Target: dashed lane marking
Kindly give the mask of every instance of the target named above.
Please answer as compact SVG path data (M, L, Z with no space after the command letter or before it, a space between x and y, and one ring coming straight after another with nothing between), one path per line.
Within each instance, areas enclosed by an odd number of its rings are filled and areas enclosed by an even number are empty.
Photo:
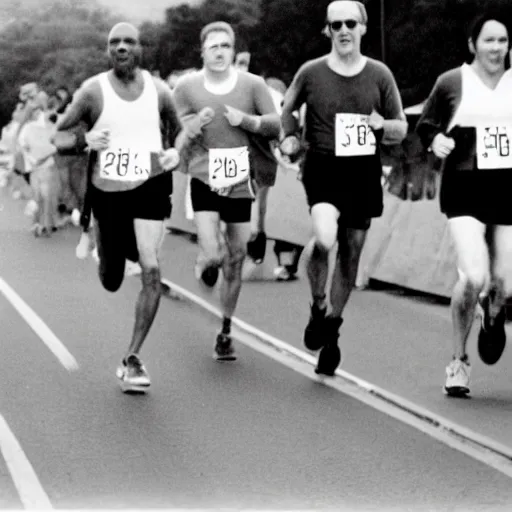
M8 468L12 479L23 505L27 509L46 510L53 509L52 505L28 459L22 449L18 441L10 429L2 415L0 415L0 450Z
M78 364L76 360L63 344L31 307L26 303L4 279L0 278L0 291L12 305L31 328L68 371L74 371L78 369Z

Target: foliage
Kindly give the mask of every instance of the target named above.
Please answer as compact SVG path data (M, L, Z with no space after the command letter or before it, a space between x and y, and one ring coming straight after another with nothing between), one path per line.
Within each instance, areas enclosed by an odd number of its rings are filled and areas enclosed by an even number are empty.
M2 75L0 83L0 126L8 121L15 104L20 85L33 81L38 82L49 94L59 86L65 85L73 91L86 78L106 68L108 64L106 53L106 34L116 20L106 11L95 4L93 0L63 0L50 4L12 2L8 5L12 21L5 25L0 33L0 68Z
M329 40L321 34L326 8L330 0L204 0L199 4L184 1L181 5L168 8L161 22L143 22L140 27L144 51L143 66L166 77L173 71L201 66L199 35L202 26L212 21L223 20L232 24L237 34L237 50L251 52L251 72L276 77L288 84L301 64L330 50ZM37 80L49 93L62 83L74 90L85 78L107 68L106 35L117 19L94 0L1 0L0 5L0 126L8 120L14 106L19 85ZM385 43L386 62L394 72L406 106L424 100L438 74L459 64L468 58L466 32L468 23L476 13L489 6L498 6L512 21L512 2L508 0L364 0L369 14L368 32L363 41L363 52L378 59L382 56L381 38ZM380 29L382 4L384 8L384 35Z

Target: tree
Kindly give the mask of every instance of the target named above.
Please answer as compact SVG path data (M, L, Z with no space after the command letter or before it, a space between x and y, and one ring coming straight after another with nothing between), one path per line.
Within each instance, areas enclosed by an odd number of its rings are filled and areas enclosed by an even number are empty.
M0 84L0 125L6 124L17 101L18 88L25 82L37 82L50 93L63 83L74 90L84 79L102 70L107 69L108 63L106 55L106 37L110 28L117 20L92 0L79 0L59 1L49 4L28 4L24 3L11 1L9 13L14 13L16 17L3 27L0 33L0 69L2 73Z

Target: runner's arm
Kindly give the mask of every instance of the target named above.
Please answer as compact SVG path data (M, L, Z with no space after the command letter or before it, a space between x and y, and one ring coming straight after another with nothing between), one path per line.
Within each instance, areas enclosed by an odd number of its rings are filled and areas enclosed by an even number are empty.
M384 116L383 127L383 137L381 143L387 145L394 145L399 144L406 138L408 127L406 116L403 110L402 102L398 87L394 78L390 70L386 68L386 73L383 82Z
M174 89L171 94L174 104L176 110L176 114L182 126L182 129L179 135L178 140L175 146L180 152L189 147L194 140L201 134L201 126L199 122L199 115L191 106L186 93L187 91L186 77L181 77L176 84Z
M439 134L445 132L449 124L452 113L452 109L448 97L448 92L446 89L447 84L445 78L446 75L443 75L437 79L431 92L423 107L422 113L416 125L416 131L423 145L426 149L430 148L435 137Z
M262 78L256 82L254 91L257 115L253 116L245 115L240 126L240 127L246 130L272 139L279 137L281 126L280 117L275 108L273 100L267 85Z
M90 87L81 87L75 94L72 102L62 117L57 123L56 127L57 131L64 131L76 127L81 121L85 121L87 123L89 130L96 120L91 120L93 96Z
M297 121L293 114L295 111L299 110L304 102L303 94L304 82L304 73L301 67L295 76L290 86L287 90L284 97L281 118L282 126L284 137L291 135L295 135L297 130Z
M169 143L170 147L178 147L182 140L183 134L182 125L178 117L174 100L171 91L163 81L159 80L156 82L159 96L160 112L161 121L163 122L166 141Z

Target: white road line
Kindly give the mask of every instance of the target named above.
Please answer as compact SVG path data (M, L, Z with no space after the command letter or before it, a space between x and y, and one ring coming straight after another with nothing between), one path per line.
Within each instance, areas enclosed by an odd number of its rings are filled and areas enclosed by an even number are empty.
M378 387L343 370L336 370L336 378L320 378L312 371L316 363L316 357L272 336L233 316L232 322L236 329L233 334L236 339L247 346L275 360L305 376L326 385L358 400L400 421L473 458L482 462L512 478L512 449L472 430L439 415L404 398ZM186 289L166 279L161 279L170 289L203 308L216 317L223 318L220 310L205 300Z
M78 369L78 364L76 360L62 343L44 322L16 292L8 285L4 279L0 278L0 291L7 299L32 329L68 371L73 371Z
M14 484L19 494L21 501L26 509L48 510L53 508L51 503L30 463L17 440L2 415L0 415L0 450L9 470Z

